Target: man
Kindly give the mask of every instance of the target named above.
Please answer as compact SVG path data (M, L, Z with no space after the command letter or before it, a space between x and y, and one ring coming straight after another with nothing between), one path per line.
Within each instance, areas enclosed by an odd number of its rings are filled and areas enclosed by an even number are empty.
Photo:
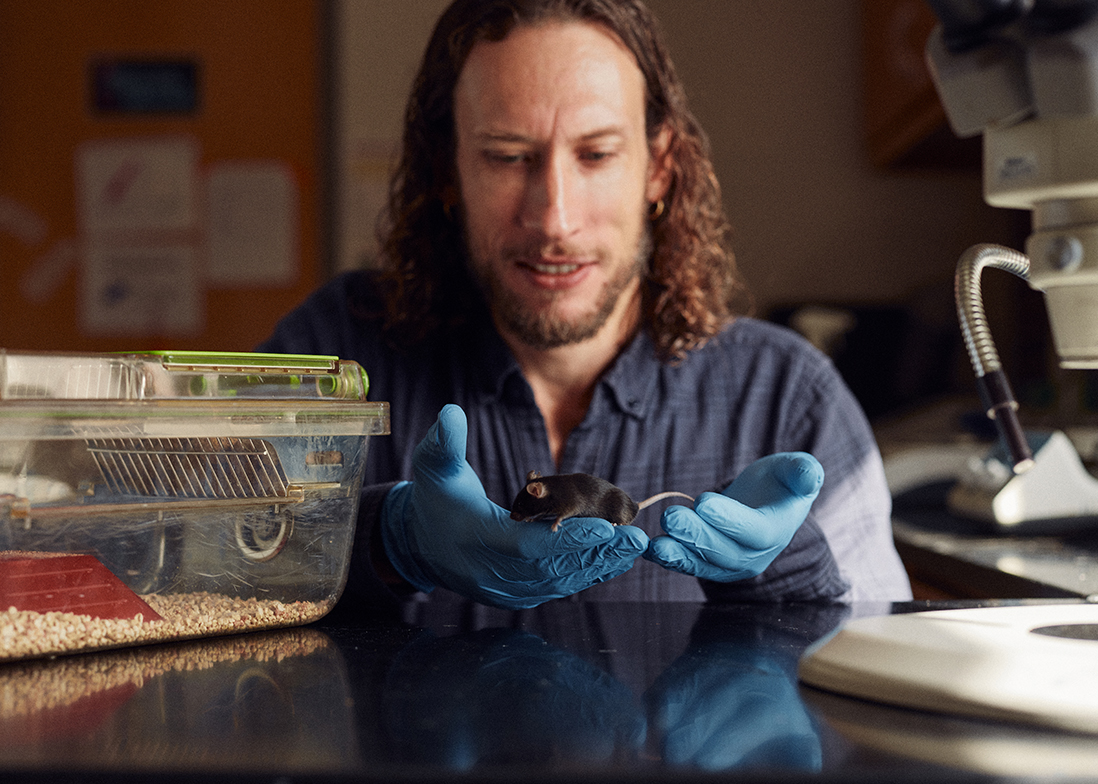
M727 227L707 150L654 22L640 0L457 0L438 20L406 111L403 157L394 181L383 274L351 273L331 282L282 322L262 350L335 354L361 362L371 377L371 397L391 402L392 435L371 441L350 590L370 600L415 588L441 601L458 596L504 607L527 607L567 595L587 600L817 600L910 598L910 589L890 537L889 500L879 456L864 416L826 358L788 331L732 313L741 288L727 243ZM696 497L694 504L644 510L633 525L616 527L599 518L570 519L554 532L548 524L511 521L506 510L531 469L545 474L583 472L609 479L638 500L673 489Z

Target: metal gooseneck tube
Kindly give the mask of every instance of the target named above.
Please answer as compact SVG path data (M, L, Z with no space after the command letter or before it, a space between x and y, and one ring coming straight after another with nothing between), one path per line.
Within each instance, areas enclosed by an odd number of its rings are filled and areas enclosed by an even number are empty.
M1006 270L1027 281L1030 267L1028 257L1020 252L999 245L979 244L968 249L959 259L955 276L955 296L960 325L968 354L977 378L977 385L987 414L995 423L1009 453L1014 473L1021 473L1033 465L1033 456L1017 415L1018 406L1004 372L988 326L983 306L980 279L983 268L990 267Z

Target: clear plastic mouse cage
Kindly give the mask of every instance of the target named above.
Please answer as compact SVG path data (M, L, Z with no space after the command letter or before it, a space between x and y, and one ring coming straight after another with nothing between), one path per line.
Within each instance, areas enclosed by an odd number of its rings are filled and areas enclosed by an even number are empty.
M338 599L346 579L369 437L389 433L388 403L366 401L368 377L357 363L321 356L187 353L109 354L53 354L0 351L0 661L299 624L322 617Z

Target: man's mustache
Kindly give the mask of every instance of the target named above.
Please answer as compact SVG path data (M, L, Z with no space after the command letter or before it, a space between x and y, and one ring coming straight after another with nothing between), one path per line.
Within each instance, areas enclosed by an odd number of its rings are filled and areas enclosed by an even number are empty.
M512 262L535 261L586 262L601 261L605 254L601 251L583 248L573 244L555 242L551 243L537 242L528 242L518 245L502 248L501 256L504 260Z

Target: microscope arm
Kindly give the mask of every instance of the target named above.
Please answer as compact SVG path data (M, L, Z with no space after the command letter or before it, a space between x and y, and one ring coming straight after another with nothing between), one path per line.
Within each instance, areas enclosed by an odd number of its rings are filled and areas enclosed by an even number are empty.
M1030 286L1044 292L1059 361L1065 368L1098 368L1098 0L928 0L941 22L927 42L927 61L954 133L960 136L983 135L985 200L991 205L1032 211L1033 232L1026 244Z

